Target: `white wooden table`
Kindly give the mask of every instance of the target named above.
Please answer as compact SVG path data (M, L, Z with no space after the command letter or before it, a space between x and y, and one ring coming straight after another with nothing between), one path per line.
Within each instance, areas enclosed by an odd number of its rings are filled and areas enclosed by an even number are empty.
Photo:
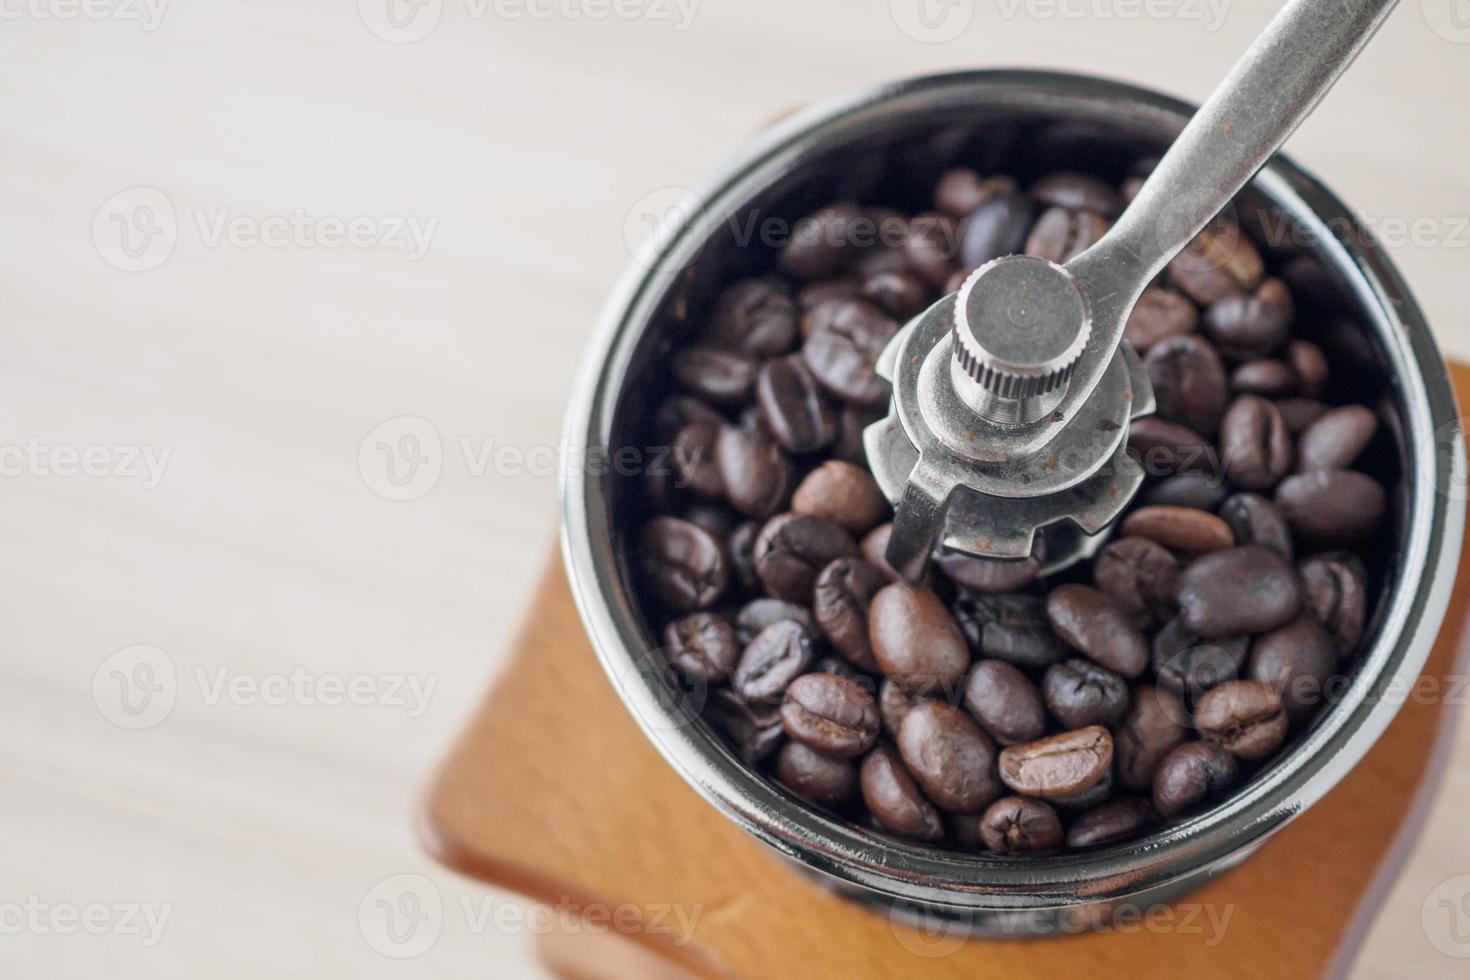
M409 822L418 786L485 683L546 554L556 520L555 481L543 465L556 444L569 379L603 295L628 258L627 222L648 195L693 182L779 110L906 74L972 65L1041 65L1114 75L1200 99L1277 6L1257 0L1159 0L1152 18L1125 0L1035 0L918 8L886 0L625 0L642 17L603 17L571 0L374 0L303 3L286 0L0 0L0 541L0 960L14 976L254 977L539 975L527 952L534 924L495 914L508 899L436 869L417 849ZM1409 0L1289 148L1383 229L1420 229L1394 251L1449 352L1470 358L1464 312L1469 253L1466 116L1470 109L1470 48L1444 0ZM1470 800L1470 734L1463 735L1442 796L1366 941L1358 972L1371 977L1462 975L1467 963L1441 954L1420 915L1439 882L1470 871L1462 814ZM385 957L381 900L406 880L443 903L438 938L412 961ZM404 454L391 481L379 443Z

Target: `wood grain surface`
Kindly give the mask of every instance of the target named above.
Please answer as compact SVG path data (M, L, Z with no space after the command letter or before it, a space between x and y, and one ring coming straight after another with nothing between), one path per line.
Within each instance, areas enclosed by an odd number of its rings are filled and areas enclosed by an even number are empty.
M1199 100L1279 6L1279 0L935 4L958 34L929 42L898 28L918 0L699 0L689 21L614 16L577 16L577 6L423 0L439 23L418 42L392 44L367 26L396 0L181 0L78 5L66 0L4 0L0 23L0 445L169 451L164 477L59 475L35 467L0 474L0 623L0 905L142 904L171 909L161 941L146 947L139 935L0 931L0 974L22 976L393 978L545 976L533 959L533 928L480 915L526 905L438 866L420 851L411 824L425 781L497 672L537 583L556 522L555 473L513 458L555 450L576 358L660 191L694 185L776 112L898 77L960 67L1040 66L1111 75ZM1288 149L1381 227L1447 351L1470 358L1470 330L1464 318L1470 45L1455 42L1454 0L1405 2ZM1373 978L1464 975L1425 935L1424 906L1442 882L1470 872L1470 767L1455 764L1366 940L1356 973ZM164 650L177 670L177 699L166 719L143 730L120 729L98 710L92 680L113 653L142 643ZM267 684L298 669L317 679L416 677L434 688L420 708L215 696L217 678ZM380 885L405 877L434 888L445 910L432 946L409 960L386 955L368 941ZM375 427L403 416L428 420L441 440L439 481L414 500L385 499ZM247 233L297 213L316 218L434 223L427 251L415 257L383 240L338 246L288 237L261 243ZM129 273L108 262L130 190L165 194L179 223L171 254L155 268ZM1470 759L1470 734L1460 732L1455 759ZM244 234L214 233L240 217Z

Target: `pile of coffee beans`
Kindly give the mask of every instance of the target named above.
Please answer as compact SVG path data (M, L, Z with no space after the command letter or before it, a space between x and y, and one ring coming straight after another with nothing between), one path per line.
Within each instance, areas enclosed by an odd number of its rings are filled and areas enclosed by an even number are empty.
M1151 166L1143 160L1119 187L1082 173L1055 173L1030 182L954 168L933 187L933 210L914 215L848 203L831 204L798 222L764 274L727 282L706 315L648 379L668 392L648 423L662 444L672 446L673 473L639 491L646 515L630 538L646 616L661 637L676 682L698 693L703 715L741 757L806 802L892 836L1014 856L1099 847L1205 810L1239 788L1339 694L1364 638L1370 576L1359 553L1385 520L1386 488L1359 467L1380 426L1373 410L1337 403L1327 356L1298 333L1292 292L1238 225L1218 219L1144 293L1126 327L1156 389L1158 413L1133 423L1129 445L1150 476L1097 559L1043 580L1036 561L1004 562L938 553L924 584L901 581L884 559L892 512L863 461L861 431L884 414L891 393L873 365L902 325L990 259L1018 251L1063 263L1101 238Z

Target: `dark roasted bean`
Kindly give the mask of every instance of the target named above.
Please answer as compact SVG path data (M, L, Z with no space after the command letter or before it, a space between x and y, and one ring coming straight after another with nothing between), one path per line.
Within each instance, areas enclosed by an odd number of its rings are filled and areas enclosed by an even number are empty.
M1125 797L1102 804L1079 815L1068 830L1065 839L1066 846L1075 849L1086 849L1120 841L1132 836L1157 819L1158 815L1150 801L1135 797Z
M880 569L861 559L848 557L837 559L825 567L817 578L814 589L813 611L823 633L838 652L853 664L865 671L878 672L878 664L874 656L869 638L868 611L872 597L890 581Z
M792 511L799 514L827 519L855 535L862 535L888 518L890 506L871 474L867 470L852 464L836 460L829 460L813 471L800 483L792 499Z
M1031 197L1046 206L1092 212L1107 218L1115 218L1122 211L1122 199L1113 187L1092 176L1074 172L1058 172L1043 177L1028 189Z
M1220 454L1228 479L1234 486L1247 490L1266 490L1272 488L1290 471L1293 455L1291 438L1275 405L1256 395L1246 394L1237 398L1226 412L1220 431Z
M763 597L751 601L742 607L736 616L735 623L737 638L742 648L747 645L763 630L774 623L786 620L796 621L814 638L819 634L819 628L810 610L803 606L777 598Z
M1008 181L1002 182L987 182L987 197L965 216L959 228L959 262L963 269L977 268L998 257L1020 252L1024 246L1035 216L1035 208L1031 200Z
M706 612L695 612L672 622L665 628L664 639L670 661L687 677L709 683L719 683L726 679L735 665L741 651L734 627L721 616Z
M837 204L822 209L797 222L778 259L781 270L792 278L807 281L829 278L839 274L855 256L856 248L854 229L862 218L860 210L852 204Z
M1135 420L1130 425L1128 437L1129 450L1140 462L1147 476L1166 476L1181 473L1191 473L1213 478L1219 467L1217 454L1213 445L1202 436L1185 426L1164 421L1150 416Z
M1258 681L1230 681L1215 687L1201 698L1195 710L1195 724L1202 738L1220 745L1242 760L1251 761L1263 759L1273 753L1284 741L1288 728L1287 713L1280 694L1271 685Z
M1009 796L995 801L985 811L980 822L981 837L986 848L995 853L1017 855L1049 853L1058 849L1063 841L1063 832L1060 820L1054 808L1041 800L1018 796Z
M1277 552L1261 545L1248 545L1209 553L1194 560L1181 571L1177 595L1184 625L1195 634L1209 639L1264 632L1290 621L1300 607L1300 582L1295 572Z
M1141 355L1156 344L1169 338L1190 334L1194 329L1198 319L1198 310L1189 299L1181 294L1164 288L1150 287L1144 291L1128 318L1125 327L1125 337Z
M1180 566L1178 560L1165 547L1147 538L1124 536L1116 539L1105 546L1093 562L1093 583L1136 622L1151 625L1173 615L1175 593Z
M1367 536L1377 528L1386 511L1387 499L1382 485L1371 476L1353 470L1315 470L1286 478L1276 490L1275 501L1294 532L1309 543L1323 547L1347 545Z
M902 578L887 562L886 553L892 528L892 523L886 523L877 527L863 538L861 545L861 552L865 560L879 568L893 581Z
M1114 735L1115 767L1118 780L1124 788L1141 791L1150 789L1158 765L1167 754L1188 736L1190 729L1190 716L1183 702L1171 692L1145 684L1136 690L1130 709Z
M727 540L727 550L734 576L734 584L746 592L756 592L762 587L754 565L754 544L761 526L754 521L745 521L735 527L731 532Z
M957 168L945 172L935 186L934 203L937 209L955 218L962 218L976 208L988 195L985 183L974 170L966 168Z
M903 718L918 699L905 692L901 686L891 679L886 678L879 684L878 705L885 732L892 738L896 738Z
M720 688L711 691L704 710L713 725L731 740L740 756L747 765L756 765L769 756L785 739L778 708L774 705L748 704L730 689Z
M1168 477L1147 488L1142 496L1142 503L1149 505L1193 507L1204 510L1214 510L1225 498L1229 490L1219 478L1197 473L1184 473Z
M850 536L839 526L824 519L787 513L774 517L764 526L755 542L754 559L758 576L770 595L803 605L811 602L816 579L821 570L838 558L855 556L857 549Z
M1352 465L1371 441L1377 429L1377 419L1373 412L1363 406L1349 405L1329 411L1306 428L1299 437L1297 467L1299 471L1346 469Z
M924 796L894 749L885 744L880 744L864 758L860 771L860 785L863 798L871 814L885 830L899 836L925 841L937 841L943 838L944 826L937 809Z
M763 419L773 435L783 448L794 453L809 453L829 445L837 436L837 416L799 355L790 355L767 361L760 370L756 384L756 397Z
M715 442L715 459L725 496L738 511L750 517L767 518L784 508L790 500L794 479L794 468L791 461L764 427L757 425L723 426Z
M686 348L673 356L672 368L675 378L683 388L713 404L731 408L740 408L749 400L759 367L757 356L744 351L728 350L709 347Z
M1330 686L1338 662L1338 648L1331 635L1313 619L1304 616L1255 640L1247 669L1247 678L1272 685L1281 695L1292 723L1297 724L1308 718L1327 701L1331 693Z
M1250 649L1249 637L1241 636L1205 639L1191 632L1181 618L1170 621L1153 639L1152 662L1157 684L1191 704L1212 687L1240 676Z
M1102 238L1111 225L1108 220L1094 213L1054 207L1044 211L1032 228L1024 246L1024 254L1040 257L1059 264L1063 264L1081 253Z
M716 447L721 431L726 427L723 422L709 421L695 421L685 425L672 442L672 461L677 477L676 486L703 497L718 499L723 498L725 489L716 458Z
M779 278L767 276L738 281L723 291L715 304L705 342L713 346L744 350L761 357L775 357L794 349L798 338L798 315L790 291Z
M795 620L781 620L763 629L744 650L732 676L732 686L745 701L752 703L774 703L780 701L788 685L807 670L813 659L813 646L810 634Z
M652 422L655 433L661 444L671 445L678 434L688 423L701 421L719 424L725 422L725 416L700 399L686 395L673 395L663 400L656 409Z
M865 405L878 405L886 402L890 394L890 384L876 374L876 362L883 349L897 330L896 322L876 307L864 302L839 301L840 305L824 314L802 348L802 356L808 368L823 388L838 398ZM826 306L814 309L810 315L815 318Z
M956 692L969 667L970 655L965 639L945 605L934 593L901 581L888 584L874 596L869 608L869 634L874 654L883 671L911 693Z
M815 325L811 318L805 315L810 311L831 301L844 300L855 300L859 298L861 284L857 279L845 277L836 279L821 280L803 286L798 292L796 298L796 305L801 314L799 321L799 334L803 339L810 335Z
M928 285L916 275L907 271L881 271L867 277L861 284L860 297L875 304L897 319L905 321L919 314L929 305L931 294Z
M1270 278L1263 281L1253 294L1237 293L1221 297L1206 310L1203 319L1203 329L1224 356L1238 360L1269 355L1281 347L1288 339L1294 314L1291 296L1285 284L1280 279Z
M1275 550L1287 561L1291 561L1294 553L1294 546L1290 531L1283 514L1270 500L1256 493L1237 493L1226 499L1219 509L1220 517L1228 524L1238 545L1259 544Z
M1085 660L1075 658L1051 666L1043 677L1042 692L1047 710L1066 729L1077 729L1095 725L1113 728L1123 719L1129 705L1129 689L1126 681L1118 674Z
M1000 794L1000 787L995 771L996 745L965 712L945 702L925 701L916 704L903 716L896 743L904 764L929 799L948 812L977 813Z
M954 601L953 608L956 621L970 646L983 656L1001 660L1028 669L1040 669L1064 659L1069 655L1068 649L1052 632L1046 617L1044 601L1037 597L1020 595L989 595L961 592Z
M843 758L852 758L862 755L876 743L881 724L876 703L871 693L854 681L830 673L811 673L797 678L786 688L781 711L783 726L790 738L826 755Z
M1090 727L1003 749L999 757L1000 780L1017 793L1049 800L1064 800L1080 796L1100 785L1110 777L1113 759L1113 741L1108 731L1100 727Z
M1296 392L1298 383L1295 373L1285 362L1274 359L1256 359L1241 364L1232 371L1230 377L1230 388L1238 394L1252 394L1270 399L1283 398Z
M864 444L864 431L883 417L883 407L844 403L837 415L837 432L832 451L835 458L858 465L866 465L866 450Z
M919 214L910 222L908 236L902 248L910 268L933 287L942 288L955 270L954 261L957 254L957 233L954 219L947 215L936 213Z
M1310 398L1290 397L1274 401L1289 432L1294 435L1299 434L1328 411L1328 406L1321 402Z
M1038 534L1032 556L1022 560L986 559L944 549L934 556L934 563L946 577L959 586L981 593L1011 593L1023 588L1037 579L1044 556L1041 538Z
M1168 265L1169 275L1174 284L1202 306L1207 307L1226 295L1254 288L1263 276L1264 268L1259 253L1238 227L1223 219L1215 219Z
M712 608L724 594L729 581L729 562L720 541L698 525L673 517L655 517L643 526L639 536L638 558L643 580L655 599L674 612L688 612Z
M777 780L799 797L815 805L840 813L849 810L858 796L858 767L849 759L829 757L797 742L787 742L777 755L775 773Z
M1299 392L1309 398L1318 398L1324 390L1330 371L1325 355L1317 345L1307 341L1298 339L1288 342L1286 353L1286 359L1296 376Z
M1303 562L1298 569L1303 585L1303 611L1317 621L1335 638L1342 656L1349 656L1355 651L1363 635L1367 603L1367 590L1362 575L1351 562L1338 555L1320 555Z
M1193 553L1202 553L1230 547L1236 543L1229 525L1219 517L1200 509L1184 507L1150 505L1135 510L1124 519L1120 529L1123 534L1147 539L1174 550Z
M1159 418L1178 423L1205 436L1211 435L1218 429L1229 395L1223 362L1209 342L1194 333L1164 339L1153 345L1143 359L1153 385Z
M1046 720L1042 698L1035 685L1015 666L1000 660L984 659L974 665L966 682L963 695L964 706L988 734L1001 746L1037 740L1045 734Z
M1180 745L1171 751L1158 766L1153 785L1153 804L1163 817L1178 816L1205 803L1217 801L1236 782L1238 767L1232 755L1213 742L1191 741Z
M1070 584L1055 588L1047 597L1046 607L1048 619L1053 629L1062 640L1100 664L1128 678L1136 678L1142 673L1148 662L1147 648L1141 633L1129 620L1126 614L1102 592L1089 586Z

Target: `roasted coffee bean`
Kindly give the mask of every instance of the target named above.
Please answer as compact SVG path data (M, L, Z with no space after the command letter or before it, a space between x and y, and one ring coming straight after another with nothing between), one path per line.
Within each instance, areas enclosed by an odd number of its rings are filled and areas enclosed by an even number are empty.
M1048 619L1053 629L1062 640L1098 663L1128 678L1136 678L1142 673L1148 662L1147 647L1141 634L1119 607L1100 590L1084 585L1068 584L1053 589L1047 597L1046 608Z
M995 853L1012 855L1043 854L1057 850L1063 842L1063 832L1061 822L1054 808L1041 800L1018 796L1009 796L995 801L986 809L980 822L982 841L988 850Z
M891 522L879 526L865 536L861 543L861 553L865 560L882 570L891 580L897 580L903 577L887 563L886 553L892 528Z
M1230 374L1230 388L1238 394L1253 394L1269 399L1282 398L1297 392L1297 379L1294 371L1284 362L1274 359L1255 359L1239 365Z
M665 607L677 613L711 609L724 594L729 582L729 562L720 541L698 525L674 517L662 516L653 518L644 525L639 536L638 561L644 583L654 598Z
M743 700L752 703L772 703L780 701L788 685L807 670L813 659L813 646L811 637L807 630L794 620L781 620L763 629L744 650L732 676L732 686Z
M1048 800L1063 800L1075 798L1092 790L1110 778L1113 759L1113 742L1110 734L1104 727L1089 727L1002 749L999 758L1000 779L1015 792Z
M1387 510L1387 496L1382 485L1371 476L1353 470L1314 470L1284 479L1276 490L1275 501L1295 534L1313 545L1331 547L1351 544L1375 531Z
M1274 401L1289 432L1295 435L1303 431L1328 411L1329 407L1323 403L1310 398L1290 397Z
M837 434L832 450L835 458L861 466L866 466L867 460L864 442L864 431L883 417L885 408L878 406L865 406L845 402L837 415Z
M1028 669L1042 669L1069 656L1069 650L1052 632L1046 617L1044 601L1037 597L1021 595L989 595L961 592L952 603L955 619L970 646L983 656L1001 660Z
M856 666L866 671L877 672L878 666L869 640L868 611L872 597L889 582L889 578L876 566L857 558L840 558L825 567L817 578L814 590L813 611L823 633L839 653Z
M878 707L884 730L891 738L896 738L903 719L914 703L924 699L912 697L898 684L891 679L886 678L880 683L878 695Z
M1214 510L1226 497L1228 489L1221 480L1213 476L1195 473L1184 473L1163 479L1145 489L1141 499L1142 503L1148 505L1192 507L1203 510Z
M811 673L797 678L786 688L781 711L783 725L790 738L826 755L842 758L852 758L862 755L876 743L881 724L876 702L871 693L855 682L833 674Z
M803 360L821 386L836 397L865 405L885 404L890 394L890 384L876 374L875 366L879 355L898 328L895 321L876 307L864 302L841 301L837 307L827 311L802 348ZM812 310L814 319L826 306Z
M726 498L741 513L751 517L767 518L784 508L790 500L795 474L792 462L764 427L758 425L724 426L720 431L714 446L716 463Z
M1248 490L1266 490L1272 488L1290 471L1293 455L1291 438L1277 408L1264 398L1248 394L1239 396L1231 405L1221 423L1220 440L1220 454L1228 479L1234 486Z
M793 349L798 339L798 315L790 290L779 278L767 276L740 280L724 290L715 304L705 342L712 346L743 350L764 358L776 357Z
M1058 264L1063 264L1081 253L1101 239L1110 227L1108 220L1094 213L1054 207L1043 212L1032 228L1025 243L1024 254L1043 258Z
M1103 548L1093 563L1093 581L1119 608L1136 622L1151 625L1174 614L1174 597L1180 565L1178 560L1165 547L1147 538L1126 536L1115 539Z
M900 759L896 750L885 744L880 744L864 758L860 771L860 787L863 798L871 814L886 831L899 836L924 841L940 841L944 834L944 826L938 810L926 799Z
M963 691L963 705L987 733L1001 746L1033 741L1045 735L1046 718L1041 695L1034 684L1016 667L1001 660L985 659L977 662L971 670Z
M721 431L727 426L722 422L696 421L685 425L672 442L672 462L677 476L676 485L702 497L718 499L724 496L725 489L716 458L716 447Z
M1303 585L1303 611L1323 626L1335 638L1341 655L1348 656L1355 651L1363 635L1367 601L1367 588L1362 576L1351 562L1337 555L1320 555L1303 562L1298 569Z
M1122 199L1113 187L1090 175L1072 172L1059 172L1045 176L1030 187L1030 196L1044 205L1072 210L1092 212L1107 218L1115 218L1122 211Z
M1205 438L1187 427L1150 416L1135 420L1130 425L1128 436L1129 452L1140 462L1147 476L1166 476L1181 473L1199 474L1210 480L1219 468L1216 450Z
M1169 275L1174 284L1205 308L1227 295L1254 288L1264 274L1264 266L1256 249L1238 227L1223 219L1215 219L1168 265Z
M1100 805L1081 814L1072 824L1065 837L1066 847L1074 849L1086 849L1120 841L1136 834L1159 817L1149 800L1135 797L1124 797Z
M945 605L933 592L900 581L888 584L874 596L869 608L869 634L874 654L884 673L896 680L911 694L955 692L969 669L970 655L965 639Z
M850 536L839 526L825 519L787 513L772 518L763 528L756 540L754 557L757 573L769 595L804 604L811 601L816 578L822 569L838 558L855 556L857 549Z
M744 605L736 615L735 626L738 641L742 649L750 644L759 633L772 624L787 620L795 621L814 638L819 635L819 627L810 610L803 606L777 598L764 597L755 599Z
M985 183L975 171L967 168L956 168L945 172L935 186L934 203L937 209L955 218L962 218L976 208L988 195Z
M1346 469L1352 465L1371 441L1378 427L1377 419L1373 412L1363 406L1351 405L1331 410L1307 427L1299 437L1297 467L1299 471Z
M744 351L719 349L710 347L691 347L676 353L672 360L672 370L675 378L681 387L712 404L729 408L739 408L749 400L760 364L757 356Z
M1193 560L1181 572L1176 596L1184 626L1199 636L1213 639L1265 632L1285 624L1295 617L1300 605L1301 593L1299 580L1295 572L1280 554L1265 546L1253 544L1209 553Z
M1238 678L1242 673L1250 647L1249 637L1241 636L1205 639L1192 632L1181 618L1171 621L1153 638L1152 663L1158 685L1192 704L1206 692L1218 684Z
M798 327L801 339L809 336L815 325L806 313L831 301L844 300L855 300L860 298L861 283L856 279L849 277L816 281L801 287L796 296L796 305L801 314Z
M990 187L987 197L965 216L959 228L959 263L963 269L974 269L996 258L1020 252L1024 247L1035 216L1035 205L1008 180L1003 183L996 182Z
M1294 546L1289 527L1282 512L1267 498L1255 493L1237 493L1226 499L1219 509L1220 516L1230 528L1238 545L1257 544L1272 548L1288 561L1293 560Z
M898 320L906 321L919 314L930 304L931 292L926 283L914 274L906 271L882 271L869 276L863 280L859 293L862 298L880 307Z
M1195 334L1185 334L1164 339L1151 346L1144 358L1144 364L1154 388L1159 418L1178 423L1205 436L1212 435L1219 427L1229 396L1224 365L1218 354L1207 340Z
M965 712L944 701L924 701L913 705L902 719L896 743L903 762L926 796L942 809L958 813L977 813L1000 794L1000 786L995 774L995 744Z
M728 688L719 688L710 692L703 711L714 726L728 737L746 765L756 765L768 757L785 740L778 707L773 705L749 704Z
M852 204L837 204L822 209L796 223L788 240L779 254L778 263L782 272L795 279L806 281L830 278L840 273L857 253L854 228L863 218L861 211Z
M792 499L792 511L798 514L830 520L856 536L864 534L889 517L890 506L873 477L867 470L846 462L829 460L810 473L799 485Z
M977 592L997 594L1014 592L1030 584L1038 577L1044 554L1042 539L1038 534L1031 557L1023 560L1009 560L981 558L959 552L944 550L934 556L933 562L948 579L960 586Z
M1320 348L1311 342L1297 339L1289 342L1286 352L1286 359L1296 376L1300 393L1309 398L1318 398L1324 390L1330 373L1330 369L1325 356Z
M664 641L669 659L685 677L709 683L720 683L727 678L738 660L741 650L734 627L721 616L706 612L696 612L672 622L665 628Z
M1120 722L1128 709L1129 689L1126 681L1118 674L1085 660L1074 658L1048 668L1042 682L1042 693L1047 710L1066 729L1071 730L1096 725L1112 728Z
M1188 736L1192 721L1183 702L1171 692L1151 685L1143 685L1136 689L1128 712L1114 736L1116 778L1124 788L1140 791L1149 790L1159 763L1176 746Z
M681 430L691 422L708 422L718 424L725 422L725 416L700 399L685 395L675 395L664 399L656 409L652 422L657 437L661 444L671 445Z
M1241 760L1251 761L1263 759L1275 752L1285 739L1288 728L1287 713L1280 694L1270 685L1257 681L1230 681L1213 688L1201 698L1195 710L1195 724L1203 739L1220 745Z
M1231 547L1236 543L1233 532L1224 520L1206 511L1194 508L1152 505L1142 507L1127 515L1121 525L1121 533L1147 539L1174 550L1193 553L1201 553Z
M1338 661L1338 648L1331 635L1312 618L1304 616L1257 639L1254 643L1246 674L1249 679L1269 684L1280 693L1292 723L1297 724L1307 719L1328 700L1332 692L1330 686Z
M1197 308L1188 298L1174 291L1158 287L1150 287L1143 292L1127 319L1125 327L1125 338L1141 354L1146 354L1151 347L1169 338L1190 334L1195 328L1198 318Z
M1163 817L1174 817L1207 803L1220 799L1234 784L1238 776L1238 767L1232 755L1213 742L1191 741L1180 745L1171 751L1158 766L1153 785L1153 805Z
M727 540L727 551L733 571L734 584L746 592L756 592L762 587L755 568L754 559L754 544L761 526L754 521L745 521L735 527L730 533Z
M799 354L767 360L758 373L755 391L763 420L778 443L786 450L797 454L813 452L830 444L837 436L837 413L825 397Z
M775 770L776 780L799 797L817 806L839 813L849 810L858 797L858 770L855 763L845 758L834 758L816 751L798 742L786 742L777 755Z
M1268 278L1262 282L1253 294L1240 293L1223 296L1206 310L1203 319L1203 329L1224 357L1241 360L1268 355L1279 349L1289 338L1294 312L1290 292L1280 279Z
M942 288L955 270L954 261L958 251L956 226L953 217L937 213L925 213L916 216L910 223L908 236L903 246L903 251L911 269L934 288Z

